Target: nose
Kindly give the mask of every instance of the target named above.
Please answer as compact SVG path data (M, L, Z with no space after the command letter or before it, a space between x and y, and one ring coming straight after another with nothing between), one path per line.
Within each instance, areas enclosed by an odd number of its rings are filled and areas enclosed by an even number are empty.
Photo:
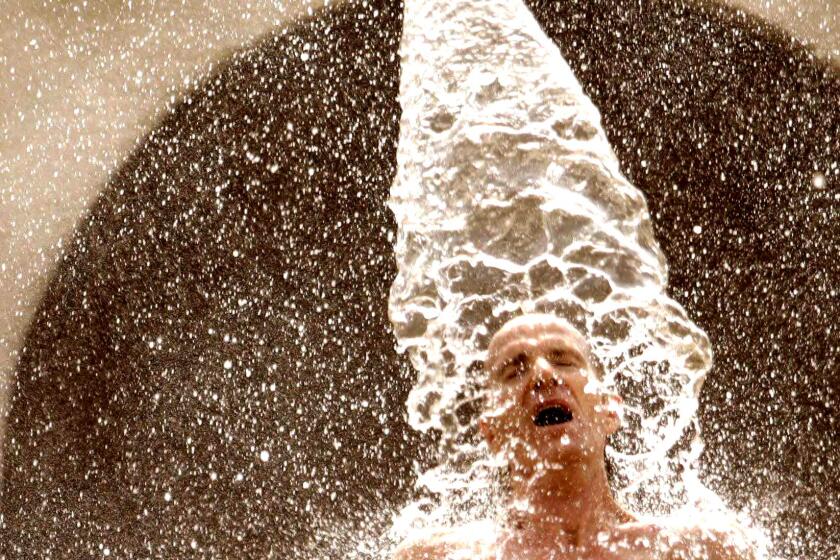
M538 392L544 389L556 388L561 382L558 378L551 363L544 358L541 357L534 361L533 367L534 371L532 376L531 387L534 392Z

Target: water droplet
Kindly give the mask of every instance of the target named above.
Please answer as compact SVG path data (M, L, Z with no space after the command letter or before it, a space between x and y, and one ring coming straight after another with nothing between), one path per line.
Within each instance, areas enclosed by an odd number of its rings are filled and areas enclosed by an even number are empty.
M812 183L815 188L820 189L825 188L825 175L818 172L813 175L812 179Z

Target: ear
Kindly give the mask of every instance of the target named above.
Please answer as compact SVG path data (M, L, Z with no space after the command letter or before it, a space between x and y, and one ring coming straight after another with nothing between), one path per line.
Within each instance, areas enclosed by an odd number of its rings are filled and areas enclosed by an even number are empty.
M623 400L621 396L615 393L608 393L602 396L602 406L605 422L606 434L610 435L618 431L621 425L621 417L623 405Z
M489 448L494 453L499 453L500 448L494 427L493 422L485 416L482 415L478 421L479 429Z

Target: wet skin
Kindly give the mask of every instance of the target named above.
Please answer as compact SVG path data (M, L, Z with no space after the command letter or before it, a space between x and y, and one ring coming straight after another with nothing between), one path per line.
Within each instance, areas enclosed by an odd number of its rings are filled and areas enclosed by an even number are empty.
M505 459L510 475L511 503L526 503L528 508L509 507L505 526L492 537L476 539L476 532L459 528L441 531L402 545L396 553L397 560L475 558L494 560L619 560L731 560L753 557L737 552L725 535L691 528L676 528L657 523L639 522L615 502L608 484L604 456L607 437L618 429L621 398L601 385L588 343L581 333L564 321L551 315L533 314L512 319L497 332L489 346L485 369L487 377L488 405L478 424L491 452Z
M490 404L480 423L482 432L492 451L499 452L505 448L516 453L514 460L517 473L521 476L532 476L538 467L563 468L570 464L588 464L594 469L603 464L603 454L607 436L618 428L618 407L621 398L600 389L587 342L579 332L563 321L549 315L530 315L511 320L491 340L485 367L488 377ZM541 418L540 413L548 409L558 410L559 418Z

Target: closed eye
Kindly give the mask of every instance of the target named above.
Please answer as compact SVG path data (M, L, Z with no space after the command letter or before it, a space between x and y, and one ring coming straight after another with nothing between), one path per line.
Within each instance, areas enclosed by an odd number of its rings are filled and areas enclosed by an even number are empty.
M553 351L549 354L548 359L551 364L560 367L582 367L582 360L573 353L566 351L559 351Z
M525 370L525 362L527 358L524 354L520 354L504 363L500 369L498 375L502 380L507 381L520 377Z
M501 377L505 380L511 380L516 378L520 376L524 370L523 364L510 364L504 367L501 373Z

